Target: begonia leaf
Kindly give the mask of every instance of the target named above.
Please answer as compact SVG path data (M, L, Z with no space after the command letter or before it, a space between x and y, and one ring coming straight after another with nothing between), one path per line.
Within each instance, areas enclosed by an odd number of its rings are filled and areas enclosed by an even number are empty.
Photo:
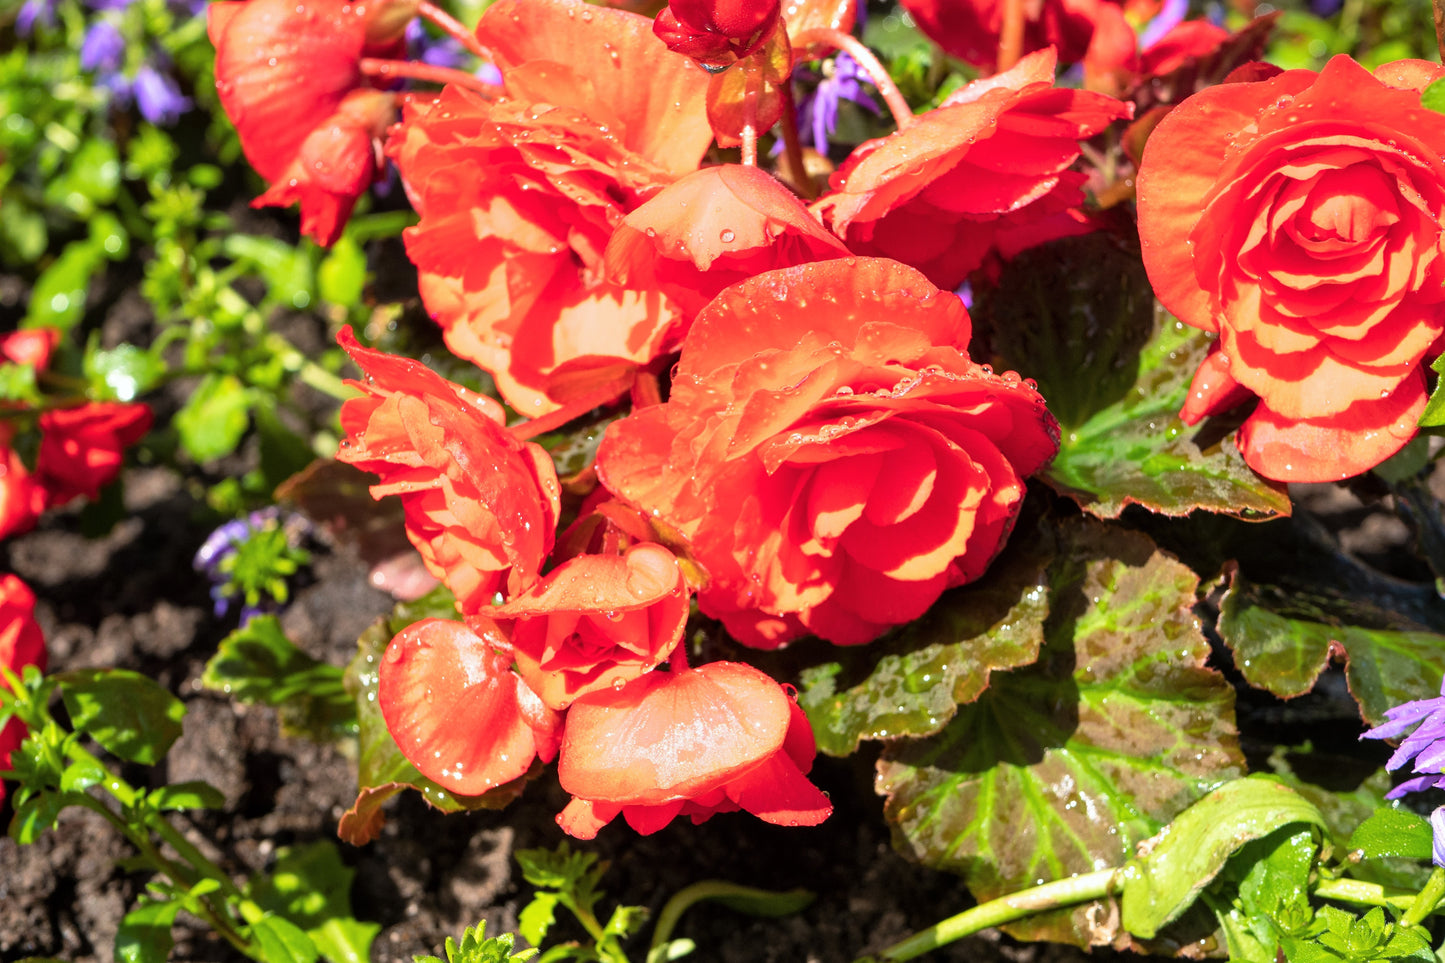
M277 488L276 495L278 503L296 506L336 539L355 544L361 558L374 564L404 552L416 554L405 534L404 512L399 499L386 498L378 501L371 496L369 489L375 477L350 465L330 459L318 459Z
M1140 854L1130 861L1121 896L1121 924L1128 933L1146 939L1153 938L1163 926L1178 917L1221 870L1231 855L1247 842L1263 837L1288 824L1305 823L1323 827L1323 818L1310 803L1287 786L1265 775L1257 775L1224 784L1182 812L1165 830L1140 846Z
M798 702L808 713L820 751L837 757L851 754L863 739L932 735L952 719L958 705L974 701L988 687L992 672L1033 662L1043 641L1043 623L1048 614L1047 569L1053 558L1053 539L1043 526L1025 529L1022 525L1014 533L1008 547L980 580L945 594L923 617L865 648L834 648L837 659L803 671Z
M1206 792L1244 771L1233 714L1234 692L1223 676L1205 665L1210 650L1192 610L1198 578L1187 568L1162 553L1144 536L1085 520L1065 530L1051 575L1044 647L1037 664L993 675L988 688L934 737L890 745L879 763L878 789L887 795L886 814L904 851L929 866L959 872L980 902L1039 883L1122 863L1140 842ZM1092 905L1037 915L1007 927L1013 936L1086 944L1106 942L1116 934L1106 906Z
M63 699L75 730L89 735L108 751L123 760L150 765L158 764L181 733L185 706L181 701L154 681L138 673L122 669L99 670L72 670L57 676Z
M1436 388L1431 394L1419 421L1420 427L1437 427L1445 424L1445 391L1441 391L1443 382L1437 382ZM1437 374L1441 374L1445 364L1445 354L1434 360L1431 364L1432 370ZM1445 79L1427 88L1427 93L1431 90L1439 88L1442 93L1441 99L1442 107L1445 107Z
M1445 637L1403 615L1344 603L1291 586L1288 590L1255 584L1235 571L1221 604L1218 631L1233 654L1238 669L1249 684L1286 699L1307 693L1333 658L1343 661L1350 692L1359 706L1362 720L1371 725L1381 724L1386 709L1405 702L1438 695L1439 680L1445 672ZM1367 619L1365 626L1347 622Z
M1178 416L1192 378L1210 343L1207 336L1174 320L1155 305L1136 258L1101 236L1084 236L1041 246L1018 255L1005 271L996 294L981 296L977 312L991 344L994 362L1035 380L1063 429L1059 454L1041 476L1096 517L1116 518L1129 503L1168 515L1183 515L1197 509L1253 517L1290 514L1289 500L1282 486L1255 475L1233 444L1207 423L1191 430Z
M302 651L285 635L276 616L258 616L226 637L206 666L200 682L209 689L224 691L242 703L277 706L283 730L325 741L356 733L356 707L343 685L341 668L318 661Z
M337 830L342 839L360 846L375 838L384 822L380 807L393 796L409 788L420 792L429 804L443 812L503 808L520 794L525 779L520 779L478 797L457 797L421 775L401 752L387 729L377 698L381 657L393 636L407 626L426 617L455 617L455 599L442 587L414 602L399 604L388 618L381 619L359 637L357 654L348 665L344 677L346 689L356 699L358 728L358 796L352 808L343 817Z

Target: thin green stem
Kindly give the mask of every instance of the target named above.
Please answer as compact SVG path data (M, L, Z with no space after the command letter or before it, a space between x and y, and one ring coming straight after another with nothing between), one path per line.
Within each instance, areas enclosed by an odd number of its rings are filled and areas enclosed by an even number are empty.
M1436 908L1445 892L1445 868L1437 866L1424 886L1400 921L1403 926L1412 927L1420 924Z
M1416 894L1403 890L1387 889L1381 885L1347 878L1318 880L1313 889L1313 895L1319 898L1364 905L1398 909L1402 911L1407 911L1416 899Z
M706 899L740 897L756 900L760 903L784 895L807 894L805 890L795 890L783 894L773 891L744 886L720 880L704 880L686 887L674 894L664 906L657 918L649 948L648 957L650 963L655 952L667 944L683 913L695 903Z
M1118 870L1111 868L1037 886L983 903L921 931L885 949L874 958L879 963L901 963L966 936L1040 912L1086 902L1109 895L1117 888Z

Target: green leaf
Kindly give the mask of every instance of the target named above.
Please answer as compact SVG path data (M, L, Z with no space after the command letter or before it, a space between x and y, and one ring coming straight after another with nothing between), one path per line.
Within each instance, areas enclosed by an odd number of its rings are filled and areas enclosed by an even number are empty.
M1064 430L1059 454L1041 475L1051 486L1078 502L1089 513L1106 518L1116 517L1131 503L1174 517L1199 509L1252 518L1290 514L1290 501L1283 485L1260 478L1247 466L1232 440L1216 437L1210 422L1190 429L1178 416L1194 372L1211 345L1208 336L1182 324L1160 311L1156 331L1139 356L1139 378L1123 399L1095 412L1085 423Z
M86 756L68 763L61 774L60 787L63 792L83 792L92 786L111 778L111 774L94 757Z
M1445 78L1431 83L1421 93L1421 105L1430 110L1441 113L1445 113Z
M385 820L380 808L389 798L406 789L419 790L430 805L445 812L503 808L521 794L527 775L476 798L456 796L421 775L405 758L388 731L378 703L378 672L383 652L395 634L412 623L428 617L455 618L455 599L443 586L412 602L398 604L389 618L380 619L359 637L357 653L344 671L344 685L355 701L358 727L358 796L352 808L341 818L337 835L356 846L374 840Z
M152 680L134 672L119 669L97 670L72 670L56 676L74 730L88 734L107 750L123 760L150 765L158 764L181 733L185 707L178 699Z
M248 896L264 909L281 916L303 929L317 951L333 963L352 963L369 960L371 943L380 929L380 924L355 920L350 909L350 892L355 872L343 863L335 845L326 839L302 847L278 850L278 860L270 874L255 877L248 886Z
M183 447L194 460L204 463L228 455L236 449L248 425L248 412L251 402L249 394L237 376L212 373L205 376L173 420Z
M24 322L24 327L52 327L67 330L80 320L85 310L86 295L91 277L102 269L105 261L104 252L88 239L69 243L54 261L37 278Z
M988 686L992 671L1033 663L1043 642L1043 624L1048 611L1046 570L1053 559L1053 537L1041 524L1017 529L1005 551L979 581L947 593L922 618L865 648L834 648L837 659L802 672L799 701L811 721L819 750L833 756L851 755L862 739L931 735L952 719L959 704L973 702Z
M1348 843L1350 851L1359 853L1362 858L1403 857L1424 860L1431 859L1433 834L1429 821L1405 809L1379 809L1356 828Z
M258 945L265 963L314 963L318 957L317 951L307 934L290 921L273 914L267 914L248 927L249 936Z
M348 234L343 234L332 247L317 269L318 292L321 298L333 304L349 308L360 305L367 276L366 251Z
M203 781L187 781L163 786L151 792L147 797L147 804L156 810L222 809L225 804L225 796L220 790Z
M26 799L17 805L8 831L9 836L22 846L32 844L45 832L54 827L60 811L74 799L67 799L66 794L53 792L40 792Z
M625 939L640 930L650 916L647 908L643 906L618 906L611 915L603 929L604 934L621 939Z
M1340 624L1341 616L1356 616L1368 610L1344 608L1328 597L1311 595L1293 588L1287 591L1253 584L1236 570L1221 604L1218 629L1247 683L1286 699L1309 691L1333 657L1344 658L1349 689L1367 723L1378 726L1391 706L1437 695L1445 670L1445 636L1424 630L1407 630ZM1387 613L1373 613L1388 619Z
M128 343L123 343L110 350L99 349L96 342L88 346L83 366L87 379L101 388L98 395L128 402L152 389L165 374L167 367L163 360L147 351Z
M560 901L556 893L542 891L535 894L532 899L518 914L518 931L524 940L535 946L540 946L550 928L555 922L555 910Z
M446 961L430 956L413 958L418 963L520 963L535 956L538 950L528 949L513 954L514 940L512 934L504 934L490 938L485 937L485 920L467 929L460 944L448 937L445 943Z
M201 682L208 688L228 693L242 703L278 706L284 731L302 734L319 741L329 741L356 733L356 705L343 683L343 670L306 655L288 639L274 615L256 617L227 636L206 666Z
M118 963L165 963L173 946L172 926L181 905L172 901L155 901L143 896L136 908L125 915L117 931L115 942L115 956Z
M879 763L878 785L899 846L927 865L961 873L978 901L991 899L1035 884L1122 863L1142 841L1202 794L1244 771L1234 725L1233 690L1220 674L1205 666L1210 651L1191 608L1198 579L1186 567L1157 551L1147 537L1095 522L1079 521L1061 533L1058 561L1051 573L1045 647L1037 664L993 675L989 688L935 737L888 746ZM1098 905L1044 914L1009 926L1014 936L1089 944L1108 938L1107 911Z
M1420 427L1439 427L1445 424L1445 380L1441 380L1436 386L1429 398L1419 421ZM1438 90L1437 99L1441 101L1441 106L1445 108L1445 86L1442 86L1442 81L1435 81L1426 90L1427 94ZM1445 375L1445 355L1440 355L1431 364L1432 370L1438 375Z
M1227 860L1248 841L1259 839L1284 826L1300 822L1324 828L1324 820L1313 806L1288 787L1264 774L1228 782L1182 812L1160 834L1140 845L1141 856L1129 861L1121 898L1121 922L1125 931L1149 940L1193 903L1201 890L1222 870Z

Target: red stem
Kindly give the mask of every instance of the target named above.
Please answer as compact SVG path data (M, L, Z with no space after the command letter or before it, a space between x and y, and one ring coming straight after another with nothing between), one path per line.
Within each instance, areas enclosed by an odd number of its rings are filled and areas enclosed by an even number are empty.
M888 106L898 128L902 129L912 124L914 116L901 92L877 57L859 40L834 28L819 27L804 31L792 40L794 50L818 44L845 51L867 73Z
M784 147L784 157L795 189L799 191L805 200L812 200L818 196L817 186L807 171L804 160L797 127L797 111L792 89L791 79L782 82L780 92L782 107L780 124Z
M417 10L420 15L430 21L464 46L469 52L482 59L490 62L492 58L489 51L481 45L474 33L444 10L425 0L420 0Z
M502 93L500 88L486 83L464 71L417 62L363 57L360 61L359 67L362 74L388 80L400 78L407 78L442 84L455 84L475 90L488 97L494 97Z

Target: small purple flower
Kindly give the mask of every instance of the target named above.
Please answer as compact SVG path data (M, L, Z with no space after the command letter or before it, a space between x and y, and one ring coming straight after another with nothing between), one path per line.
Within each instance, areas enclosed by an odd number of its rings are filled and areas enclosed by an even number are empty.
M93 23L84 36L80 52L80 65L82 69L105 74L110 74L119 71L124 61L125 41L118 28L108 20L101 19Z
M1386 794L1386 799L1396 799L1408 793L1434 788L1445 788L1445 681L1442 680L1441 697L1413 701L1388 709L1385 714L1387 721L1365 732L1361 738L1378 739L1392 739L1405 736L1385 767L1391 771L1400 770L1413 760L1413 770L1417 776L1402 783ZM1414 726L1414 731L1404 735Z
M829 138L836 130L839 105L844 100L852 101L876 115L880 113L879 105L864 90L862 82L869 77L847 53L839 53L833 60L824 62L822 79L814 90L804 96L799 108L799 126L812 131L814 147L821 154L827 154Z
M167 73L162 73L150 64L145 64L137 71L134 81L135 100L142 115L153 124L167 126L176 122L180 115L190 109L191 101L182 94L176 81Z
M24 37L30 36L37 22L47 28L55 27L56 21L55 8L58 0L25 0L16 16L15 27L17 34Z
M1435 866L1445 867L1445 806L1435 808L1430 817L1430 821L1433 833L1432 850L1432 861Z

